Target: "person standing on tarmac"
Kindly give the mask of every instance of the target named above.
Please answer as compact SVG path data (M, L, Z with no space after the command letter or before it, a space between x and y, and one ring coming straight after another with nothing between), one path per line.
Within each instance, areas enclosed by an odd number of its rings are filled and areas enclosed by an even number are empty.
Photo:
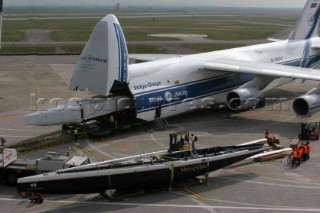
M6 140L2 137L0 137L0 154L2 154L5 148L5 144Z
M195 148L195 143L198 139L196 138L198 137L193 134L191 134L192 150L196 149Z
M299 151L298 156L300 160L300 165L302 163L303 159L304 147L303 149L304 145L302 142L299 148Z
M265 138L268 139L270 134L269 130L267 129L265 133Z
M307 159L307 153L308 153L307 149L307 145L306 143L303 147L303 161L306 161Z
M292 168L297 161L297 165L300 165L299 153L298 155L299 151L296 149L294 149L292 153L292 165L291 166Z
M0 137L0 142L3 147L4 147L4 145L6 141L3 137Z
M0 137L0 141L2 145L3 144L7 141L2 137Z
M74 141L77 145L78 143L78 132L79 134L77 126L73 131L74 137Z
M308 141L307 142L306 144L307 150L306 160L309 160L310 159L310 155L311 147Z

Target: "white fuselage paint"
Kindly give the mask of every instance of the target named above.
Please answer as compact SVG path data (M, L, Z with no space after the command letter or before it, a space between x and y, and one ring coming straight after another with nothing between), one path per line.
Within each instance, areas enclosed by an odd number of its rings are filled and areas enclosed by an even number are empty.
M317 51L310 47L320 45L320 39L318 37L300 41L294 41L288 40L271 43L250 46L206 53L184 56L179 57L129 65L129 87L136 101L137 117L146 121L154 120L155 116L155 109L161 104L161 116L165 117L207 106L214 103L224 103L228 92L252 80L255 76L247 74L228 73L216 71L210 71L203 69L203 65L208 61L219 58L237 59L246 61L272 63L301 67L314 67L318 63L320 56ZM258 89L261 90L276 78L264 77ZM288 79L280 80L280 85L288 83ZM269 85L268 90L275 88ZM204 87L204 91L198 91Z

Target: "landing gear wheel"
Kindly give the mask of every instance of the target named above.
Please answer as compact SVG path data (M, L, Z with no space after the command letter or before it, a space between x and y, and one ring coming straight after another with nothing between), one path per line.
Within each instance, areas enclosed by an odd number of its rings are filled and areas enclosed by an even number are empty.
M258 108L262 108L265 107L266 103L265 99L263 97L258 103L256 107Z

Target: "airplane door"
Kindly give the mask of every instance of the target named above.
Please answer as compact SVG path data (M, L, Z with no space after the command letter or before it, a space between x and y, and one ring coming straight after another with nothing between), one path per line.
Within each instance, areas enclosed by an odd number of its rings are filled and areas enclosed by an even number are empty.
M155 118L160 118L161 114L161 106L159 103L158 107L155 108Z

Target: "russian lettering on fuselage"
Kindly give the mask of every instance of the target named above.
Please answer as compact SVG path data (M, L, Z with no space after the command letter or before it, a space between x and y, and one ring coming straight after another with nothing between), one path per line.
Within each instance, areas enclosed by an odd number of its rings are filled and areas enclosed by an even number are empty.
M150 82L143 84L133 85L133 88L136 90L143 90L147 88L156 87L161 86L161 81L156 81L158 82Z
M186 90L182 90L184 91L179 91L173 92L167 91L163 93L163 96L161 95L149 98L149 102L152 104L153 103L159 103L163 101L164 100L168 103L174 100L180 100L188 97L188 91Z

